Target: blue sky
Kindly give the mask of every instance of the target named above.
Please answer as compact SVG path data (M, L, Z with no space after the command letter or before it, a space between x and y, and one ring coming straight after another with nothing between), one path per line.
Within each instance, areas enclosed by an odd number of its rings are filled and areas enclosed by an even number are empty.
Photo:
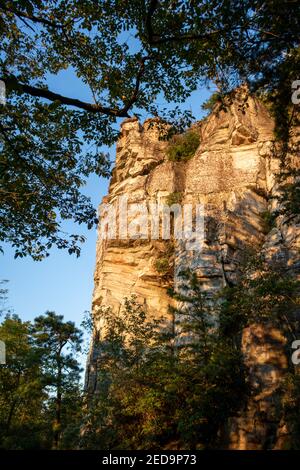
M14 251L8 246L4 247L4 255L0 255L0 279L8 279L9 298L8 305L24 320L30 320L48 310L64 315L65 319L75 321L78 326L83 318L84 311L90 310L93 286L93 275L95 262L96 230L86 230L80 225L77 231L86 236L86 242L83 246L81 256L77 258L61 250L53 249L49 257L41 262L36 262L29 258L22 258L14 259ZM84 88L71 71L66 71L55 77L49 77L49 88L54 91L84 100L91 100L89 93ZM108 181L92 175L88 180L83 191L90 196L95 206L99 204L103 196L107 193ZM191 109L194 115L198 119L202 117L201 104L210 96L211 92L203 88L193 94L182 107L182 109ZM114 158L115 148L111 148L110 152L113 160Z

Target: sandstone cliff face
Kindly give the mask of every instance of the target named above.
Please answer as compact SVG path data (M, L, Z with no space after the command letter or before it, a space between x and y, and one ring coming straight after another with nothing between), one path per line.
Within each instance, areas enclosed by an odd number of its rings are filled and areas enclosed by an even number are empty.
M219 109L197 127L201 143L193 158L184 163L169 162L165 153L166 143L160 140L156 122L146 121L142 126L135 118L123 122L117 148L116 162L108 195L101 204L114 203L122 196L128 197L128 207L133 203L146 203L147 207L153 202L166 200L171 193L181 193L182 203L203 204L205 213L205 231L204 242L201 250L188 250L183 242L175 243L174 262L174 283L180 270L189 267L196 273L207 295L212 295L227 284L234 283L239 275L239 265L247 249L257 247L264 251L270 259L281 260L293 270L297 266L300 243L298 225L289 226L280 216L277 220L277 226L267 233L263 213L274 210L276 202L269 197L276 193L275 175L278 168L278 160L272 155L273 137L273 123L266 110L256 99L247 96L244 89L237 91L233 101L225 110ZM279 442L285 429L279 430L276 413L276 392L287 367L287 360L284 354L285 341L280 332L273 328L252 325L244 331L242 345L245 361L250 370L254 393L237 416L231 419L228 446L235 449L255 449L280 446ZM167 249L167 241L151 239L145 236L132 240L124 239L98 240L93 301L93 312L96 314L101 305L109 305L115 310L119 309L125 297L135 294L140 302L144 304L149 315L158 316L167 313L170 300L166 293L166 284L171 281L157 272L155 262ZM87 372L87 391L93 393L97 388L97 350L92 344ZM270 442L270 434L274 435L274 426L278 435L278 442Z

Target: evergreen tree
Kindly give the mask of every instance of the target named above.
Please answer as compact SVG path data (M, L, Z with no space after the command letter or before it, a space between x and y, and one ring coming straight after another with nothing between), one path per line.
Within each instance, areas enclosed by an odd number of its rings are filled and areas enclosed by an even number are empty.
M7 315L0 327L0 337L6 346L6 364L0 366L0 447L5 448L19 449L26 448L37 448L46 444L40 437L44 430L45 426L43 415L47 395L44 390L41 357L40 351L35 347L31 333L31 327L30 322L24 322L16 315Z
M63 322L63 316L49 311L44 315L37 317L34 322L34 333L35 343L42 355L42 359L43 381L50 394L48 406L53 425L53 447L58 448L60 444L62 434L68 423L68 419L72 416L71 410L66 411L67 402L69 403L72 396L76 395L79 389L80 369L78 362L72 354L81 352L82 332L77 328L73 322ZM76 406L73 412L77 413Z

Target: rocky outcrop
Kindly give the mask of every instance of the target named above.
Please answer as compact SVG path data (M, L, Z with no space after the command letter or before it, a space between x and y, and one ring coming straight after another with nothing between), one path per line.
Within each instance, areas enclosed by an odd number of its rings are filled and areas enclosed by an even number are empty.
M141 217L148 217L151 204L167 200L173 194L180 194L182 203L203 204L205 220L204 238L200 249L188 250L185 243L178 241L174 243L172 264L175 284L179 270L189 267L196 273L206 293L211 296L227 284L234 284L238 278L240 263L247 251L256 247L262 249L271 260L281 260L292 270L297 268L300 243L299 226L287 224L283 217L277 218L277 225L271 228L266 226L265 214L276 209L276 201L270 197L277 192L275 177L279 164L273 153L273 122L263 105L241 88L235 92L233 99L225 109L217 108L206 120L193 128L200 134L200 145L193 158L186 162L170 162L166 155L166 142L159 139L159 128L157 120L148 120L142 125L134 117L123 122L117 147L116 161L108 194L101 203L102 218L105 218L105 204L119 204L123 197L128 205L128 224L134 224L137 233ZM98 238L93 301L93 311L95 315L102 305L108 305L117 311L125 298L134 293L152 317L167 314L170 301L165 288L171 282L169 277L158 272L156 262L168 249L169 241L150 237L149 223L147 233L139 232L134 238L129 238L117 232L115 238L103 239L103 234ZM287 367L287 360L284 354L285 342L280 332L271 326L253 325L244 330L242 342L245 363L251 372L251 382L254 393L239 415L231 419L228 447L236 449L255 449L276 447L274 440L278 425L276 413L276 394ZM87 372L87 391L91 394L97 390L97 351L92 343ZM141 216L130 212L130 206L137 203L141 204ZM143 213L143 204L149 212ZM98 328L101 335L101 321ZM120 213L115 218L119 222Z

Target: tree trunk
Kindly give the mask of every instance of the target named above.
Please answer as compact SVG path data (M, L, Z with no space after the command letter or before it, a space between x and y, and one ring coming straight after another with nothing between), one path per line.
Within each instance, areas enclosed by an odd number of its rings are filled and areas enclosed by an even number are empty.
M59 444L61 435L61 416L62 394L61 389L62 369L60 361L59 359L58 361L58 365L57 386L56 394L55 407L55 413L54 434L54 440L53 445L54 449L58 449Z

